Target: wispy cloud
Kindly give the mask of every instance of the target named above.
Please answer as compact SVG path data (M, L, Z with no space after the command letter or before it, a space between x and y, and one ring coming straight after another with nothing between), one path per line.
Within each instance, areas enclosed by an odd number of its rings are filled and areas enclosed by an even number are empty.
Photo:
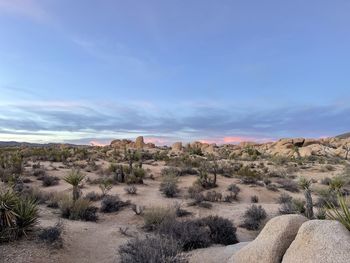
M157 144L165 144L179 140L188 141L197 140L220 143L236 143L244 141L267 141L275 138L293 136L318 137L325 135L335 135L348 130L350 121L350 107L340 107L336 105L307 107L303 108L282 108L266 111L256 109L242 110L224 110L220 108L197 107L184 110L186 114L169 114L154 105L150 108L137 107L126 104L111 108L95 104L88 105L80 102L31 102L26 104L18 104L14 103L0 106L0 140L10 138L39 138L49 140L53 138L63 141L77 141L82 140L86 143L96 138L96 143L103 139L105 144L109 139L126 137L131 138L141 135L148 137L148 142L153 142ZM231 109L228 104L226 109Z
M45 10L40 2L36 0L0 0L0 13L9 15L13 15L23 17L34 20L39 22L43 22L49 20L51 17L47 11Z

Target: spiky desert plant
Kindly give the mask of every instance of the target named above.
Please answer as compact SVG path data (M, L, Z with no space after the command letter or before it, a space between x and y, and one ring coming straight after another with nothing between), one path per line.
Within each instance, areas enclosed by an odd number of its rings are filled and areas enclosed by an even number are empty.
M313 209L313 205L311 193L310 187L311 185L311 180L307 180L306 178L302 177L299 180L299 184L302 189L304 190L304 194L306 203L305 208L305 214L307 218L312 219L314 216Z
M38 217L38 211L37 204L35 200L29 199L18 199L18 201L15 206L14 210L17 215L17 220L16 224L20 235L22 234L26 235L26 231L27 231L33 226L37 223Z
M63 179L64 181L73 186L73 200L75 201L79 198L80 194L79 188L80 184L85 177L80 171L81 170L72 169L69 174L65 177Z
M14 209L18 201L18 197L17 196L13 191L9 190L1 192L0 195L0 229L5 228L10 228L15 226L16 224L16 217L19 216L15 213Z
M341 223L350 231L350 212L346 199L342 196L338 195L338 198L339 208L335 207L334 204L328 203L329 209L327 209L326 214L326 216L330 219L339 221Z

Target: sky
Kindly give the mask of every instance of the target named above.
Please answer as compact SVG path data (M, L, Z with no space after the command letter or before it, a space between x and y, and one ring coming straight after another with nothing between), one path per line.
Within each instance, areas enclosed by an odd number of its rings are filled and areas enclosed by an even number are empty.
M147 141L161 145L179 141L195 141L222 143L235 143L243 141L269 141L284 137L306 137L315 138L333 136L350 131L350 0L297 0L291 1L269 0L128 0L0 0L0 141L55 142L66 142L84 144L105 144L116 138L134 138L142 134Z

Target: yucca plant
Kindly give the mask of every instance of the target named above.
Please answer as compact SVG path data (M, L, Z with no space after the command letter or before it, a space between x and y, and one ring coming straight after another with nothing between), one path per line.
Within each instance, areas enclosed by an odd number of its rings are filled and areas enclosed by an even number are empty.
M29 199L18 199L18 201L15 206L14 210L17 215L17 218L16 225L21 236L23 234L26 235L26 231L28 230L37 223L38 217L38 211L37 204L35 200Z
M67 176L63 178L64 181L72 185L73 187L73 200L75 201L79 198L80 194L79 188L80 184L85 177L80 171L81 170L77 170L73 169Z
M18 202L18 198L16 194L12 191L8 190L1 193L0 194L0 229L9 228L15 227L16 223L16 217L18 216L14 210L15 207L17 202Z
M6 241L17 238L23 234L26 235L26 231L36 224L38 218L38 214L37 205L35 201L31 199L26 199L18 197L12 190L8 190L0 193L0 241Z
M334 204L328 203L328 205L329 209L327 209L326 214L329 219L336 220L343 224L350 232L350 211L345 197L338 195L338 198L339 208L335 207Z

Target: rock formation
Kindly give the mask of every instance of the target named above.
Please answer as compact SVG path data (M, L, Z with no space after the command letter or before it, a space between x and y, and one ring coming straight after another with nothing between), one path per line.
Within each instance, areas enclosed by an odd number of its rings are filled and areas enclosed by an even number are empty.
M265 263L280 263L285 252L293 241L301 225L308 220L308 219L303 216L299 215L284 215L273 218L269 221L256 239L248 245L243 248L237 252L230 262L239 263L256 262Z

